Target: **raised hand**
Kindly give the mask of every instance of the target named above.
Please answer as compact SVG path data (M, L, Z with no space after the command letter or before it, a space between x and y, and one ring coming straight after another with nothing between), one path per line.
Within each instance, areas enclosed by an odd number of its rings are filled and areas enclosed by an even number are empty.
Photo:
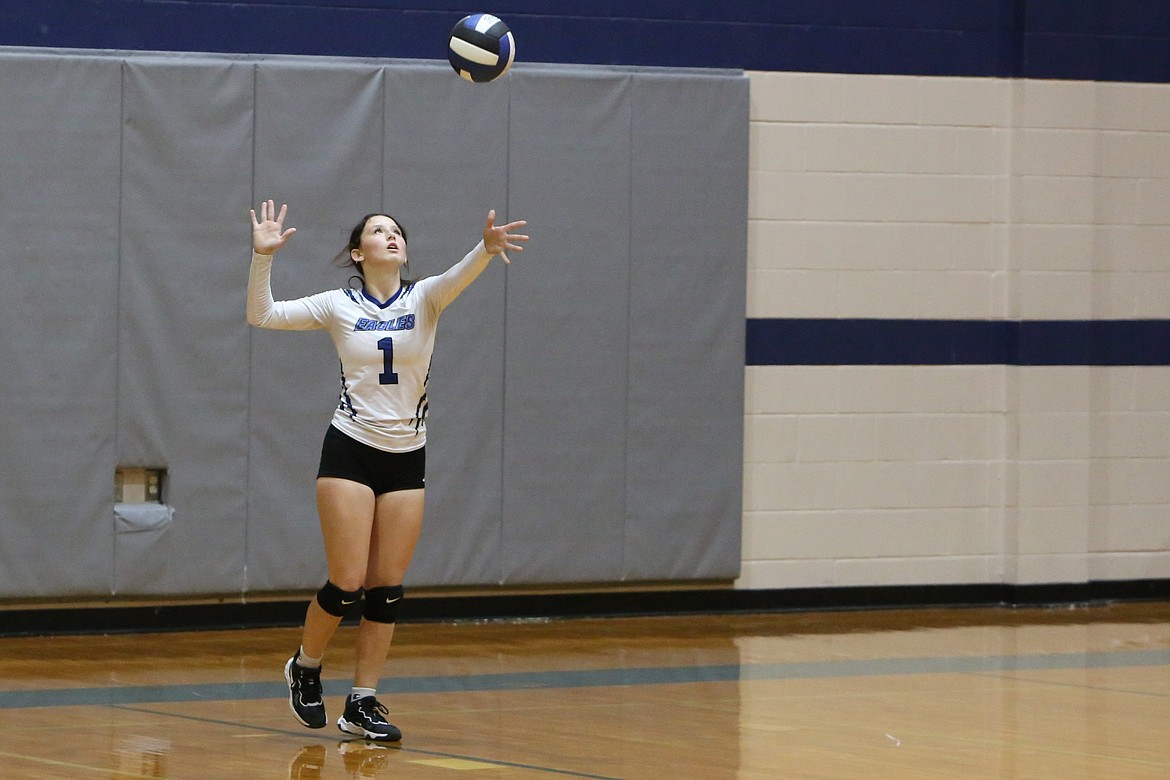
M261 203L260 217L258 221L255 209L250 210L253 229L253 248L256 253L270 255L285 245L292 234L296 232L295 228L284 229L283 225L287 212L287 204L282 205L277 214L274 201L270 199Z
M506 264L511 262L506 253L508 250L523 251L523 247L514 242L522 242L530 240L528 235L512 233L513 230L524 226L528 223L524 220L511 222L504 225L496 226L495 221L496 213L493 208L488 214L483 233L483 242L486 250L493 255L500 255Z

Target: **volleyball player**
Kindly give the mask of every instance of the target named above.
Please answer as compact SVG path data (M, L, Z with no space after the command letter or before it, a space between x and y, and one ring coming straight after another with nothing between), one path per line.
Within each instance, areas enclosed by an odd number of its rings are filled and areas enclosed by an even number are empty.
M273 256L296 231L284 226L287 204L277 212L273 199L252 210L253 251L248 284L247 319L254 326L291 330L325 329L330 333L341 362L341 397L324 438L316 485L317 503L329 578L308 605L299 650L285 663L292 713L305 727L322 728L327 723L320 678L322 656L341 619L361 600L362 619L358 628L354 684L337 724L341 731L374 740L399 741L402 732L385 720L389 710L376 699L376 689L391 643L403 592L403 582L420 533L424 505L427 386L436 325L441 313L498 255L507 263L507 250L522 251L527 236L513 232L526 221L495 225L495 211L489 211L480 243L444 273L415 282L403 278L407 257L407 232L389 214L369 214L354 227L341 259L355 269L361 287L336 289L289 301L274 302L269 282Z

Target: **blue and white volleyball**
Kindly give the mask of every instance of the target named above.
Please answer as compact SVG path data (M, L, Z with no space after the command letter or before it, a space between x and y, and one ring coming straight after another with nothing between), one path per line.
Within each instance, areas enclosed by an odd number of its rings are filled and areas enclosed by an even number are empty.
M467 16L459 21L452 30L449 39L448 59L454 70L464 79L479 83L494 81L506 73L514 61L515 47L513 36L508 26L498 18L490 14L482 13Z

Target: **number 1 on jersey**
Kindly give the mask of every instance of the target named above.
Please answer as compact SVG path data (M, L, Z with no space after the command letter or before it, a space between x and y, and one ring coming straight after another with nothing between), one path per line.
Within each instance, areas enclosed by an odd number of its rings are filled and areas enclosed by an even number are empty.
M393 371L393 339L390 337L385 337L377 342L378 348L383 352L384 370L379 376L380 384L398 384L398 374Z

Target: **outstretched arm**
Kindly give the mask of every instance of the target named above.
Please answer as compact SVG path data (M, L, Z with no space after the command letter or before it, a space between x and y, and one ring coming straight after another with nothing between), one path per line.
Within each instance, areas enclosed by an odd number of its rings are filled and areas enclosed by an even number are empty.
M450 268L438 278L441 291L441 303L444 308L478 277L494 256L498 255L507 263L511 262L507 255L508 251L522 252L524 248L519 242L527 242L530 236L512 232L528 224L524 219L500 225L495 224L496 213L493 208L488 214L482 236L482 240L461 260Z
M250 211L253 229L253 254L249 274L247 297L247 320L251 325L268 328L303 330L323 327L327 317L326 298L322 295L308 297L292 301L275 302L271 290L271 269L274 253L285 245L296 229L282 227L287 213L287 205L283 205L277 214L273 200L262 202L259 220L254 209Z

